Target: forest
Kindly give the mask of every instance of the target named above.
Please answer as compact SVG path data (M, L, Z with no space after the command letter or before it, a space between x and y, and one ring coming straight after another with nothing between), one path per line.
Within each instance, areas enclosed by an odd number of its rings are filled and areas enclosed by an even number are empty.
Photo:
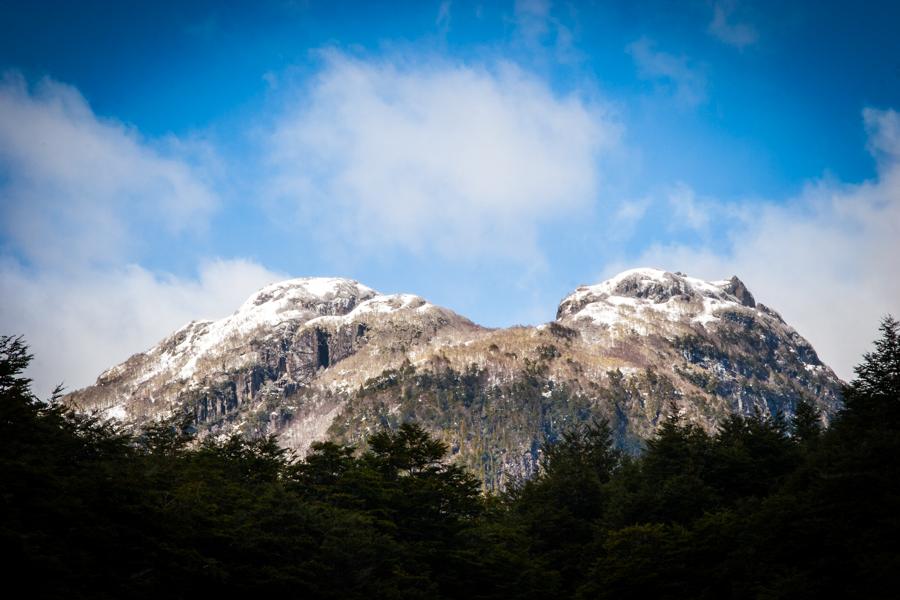
M447 448L414 422L370 436L363 450L328 442L319 443L301 460L271 438L198 439L189 418L176 418L136 431L35 398L25 371L32 357L22 337L0 337L0 523L6 590L22 589L35 598L158 598L253 597L361 599L366 598L759 598L894 597L900 583L900 321L885 317L872 351L864 356L843 391L844 407L827 426L812 405L800 403L792 417L732 416L713 434L682 420L673 410L636 456L615 449L608 423L600 421L571 429L543 447L540 473L499 493L484 494L476 476L445 460Z

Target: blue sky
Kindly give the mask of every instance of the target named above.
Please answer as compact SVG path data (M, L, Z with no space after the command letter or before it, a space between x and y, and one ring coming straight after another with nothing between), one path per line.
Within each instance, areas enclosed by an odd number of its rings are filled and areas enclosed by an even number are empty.
M26 333L38 357L33 374L42 390L61 380L76 387L190 319L224 316L256 287L285 276L338 275L356 278L384 292L415 292L489 326L544 322L569 290L633 266L658 266L713 279L739 274L760 299L781 312L844 378L867 348L882 314L899 313L900 195L900 5L894 2L797 3L702 0L697 2L533 2L129 2L0 2L0 285L6 299L0 315L3 331Z

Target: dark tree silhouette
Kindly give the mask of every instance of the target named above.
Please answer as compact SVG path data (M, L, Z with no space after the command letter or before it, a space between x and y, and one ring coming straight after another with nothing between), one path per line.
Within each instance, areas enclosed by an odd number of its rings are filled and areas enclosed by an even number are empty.
M31 357L21 337L0 337L0 543L5 551L6 587L49 598L189 598L275 595L308 598L689 598L891 597L900 584L900 344L897 320L886 317L873 351L865 355L845 393L846 405L826 428L813 405L800 402L788 424L778 416L731 417L714 433L682 421L673 410L638 457L616 451L607 422L569 429L544 446L538 475L501 495L480 494L479 480L447 459L445 444L414 423L370 435L365 450L318 442L301 461L271 438L197 439L189 418L178 415L135 432L33 397L25 371Z

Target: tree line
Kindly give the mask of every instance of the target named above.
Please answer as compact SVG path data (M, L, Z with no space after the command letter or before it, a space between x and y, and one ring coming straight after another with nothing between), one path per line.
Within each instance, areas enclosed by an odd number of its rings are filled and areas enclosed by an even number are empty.
M501 494L482 495L478 478L444 459L447 448L414 423L368 438L365 451L329 442L317 443L301 461L271 438L196 439L189 419L171 419L136 431L35 398L23 373L32 357L21 337L0 337L0 524L6 589L24 589L39 598L181 598L277 595L292 598L762 598L893 597L900 575L900 322L886 317L873 351L865 355L844 395L844 408L826 429L813 405L799 403L792 418L732 416L714 434L679 419L674 410L637 457L615 450L607 422L573 428L543 450L540 473Z

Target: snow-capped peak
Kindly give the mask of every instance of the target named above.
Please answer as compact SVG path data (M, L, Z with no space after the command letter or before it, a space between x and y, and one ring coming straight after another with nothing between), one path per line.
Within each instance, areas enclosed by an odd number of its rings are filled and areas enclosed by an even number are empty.
M636 268L624 271L598 284L589 286L581 286L571 296L600 295L604 294L658 300L664 300L676 295L700 294L704 296L720 298L729 284L728 280L710 282L678 273L674 273L654 268Z
M343 315L354 309L361 302L375 297L379 294L372 289L353 280L338 278L296 278L269 285L255 293L232 315L211 324L201 343L202 350L213 347L234 334L245 334L259 327L274 327L285 321L306 320L325 315Z
M388 295L377 295L360 303L351 311L343 315L317 317L308 324L313 324L329 322L336 324L345 323L362 320L371 315L383 315L403 310L414 310L421 313L437 308L436 306L428 302L422 297L412 294L392 294Z
M315 311L321 314L329 314L333 311L340 313L347 309L352 309L357 303L379 295L376 291L356 281L342 278L312 277L291 279L275 283L265 287L250 296L234 315L245 314L280 312L284 310L305 309L312 307L320 307Z
M232 340L237 340L260 328L268 329L275 328L286 322L306 322L319 316L338 316L348 314L364 302L380 296L376 291L354 280L341 278L312 277L291 279L271 284L252 294L233 314L215 321L193 321L147 353L158 357L157 367L146 374L146 379L167 369L176 368L180 378L187 379L193 375L199 360L213 350L222 346Z
M641 320L650 315L645 312L650 311L669 321L682 321L707 324L718 319L717 314L721 309L741 307L752 308L756 306L754 298L738 278L733 276L730 280L707 281L680 273L675 273L653 268L638 268L628 270L598 284L579 287L560 303L556 319L587 320L596 324L611 326L627 321Z
M650 435L656 426L664 399L677 403L694 422L713 428L720 416L735 412L791 410L800 392L832 412L839 403L840 382L818 358L813 348L773 311L757 303L740 280L707 281L657 269L631 269L600 283L575 289L559 306L559 322L535 328L484 329L459 315L411 294L381 294L352 280L331 278L294 279L272 284L251 295L233 314L216 321L193 321L150 349L105 372L93 387L72 393L65 402L135 426L191 410L202 435L279 435L286 445L304 452L312 442L329 438L332 425L339 422L341 431L367 431L382 406L393 415L401 408L439 428L469 411L468 402L448 397L435 404L380 384L415 369L415 385L433 385L436 393L443 389L445 376L475 368L480 375L470 380L484 399L527 412L533 406L519 403L516 381L546 377L540 392L547 401L556 403L557 385L582 395L602 411L612 397L598 391L613 383L613 371L630 380L628 402L616 405L635 434ZM529 446L502 446L507 456L524 456ZM651 373L658 374L660 384L642 396ZM510 396L495 396L508 386Z
M139 385L161 374L172 373L180 380L192 380L198 372L198 367L206 358L224 353L240 356L248 355L248 343L268 336L288 326L301 327L339 326L356 321L367 321L375 316L408 311L412 314L443 313L442 309L413 294L381 294L369 287L351 279L318 277L291 279L271 284L254 293L231 315L215 321L194 321L186 325L144 354L151 360L135 384ZM104 373L101 378L115 377L119 370L113 368Z

